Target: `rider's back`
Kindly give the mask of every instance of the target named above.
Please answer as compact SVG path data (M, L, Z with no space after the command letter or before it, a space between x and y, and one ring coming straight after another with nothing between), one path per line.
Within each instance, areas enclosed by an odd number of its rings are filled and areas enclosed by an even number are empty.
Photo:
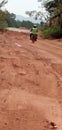
M32 34L37 34L38 30L38 29L33 27L32 30Z

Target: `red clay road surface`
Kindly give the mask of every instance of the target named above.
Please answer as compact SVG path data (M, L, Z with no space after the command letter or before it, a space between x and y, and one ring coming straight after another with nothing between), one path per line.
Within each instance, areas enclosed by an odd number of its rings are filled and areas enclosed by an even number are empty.
M6 31L8 32L0 33L0 130L49 130L53 129L54 130L56 124L56 129L58 130L62 130L62 39L53 40L43 39L38 38L38 39L34 44L30 41L29 36L28 34L20 33L22 32L18 32ZM53 121L55 125L51 125Z

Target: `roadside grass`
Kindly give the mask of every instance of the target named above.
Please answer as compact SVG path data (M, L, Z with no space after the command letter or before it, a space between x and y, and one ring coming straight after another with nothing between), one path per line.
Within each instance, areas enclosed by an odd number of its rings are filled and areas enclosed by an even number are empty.
M61 28L53 27L55 28L50 27L46 29L44 29L42 34L43 38L46 38L50 37L55 38L61 38L62 36L62 30L59 29Z

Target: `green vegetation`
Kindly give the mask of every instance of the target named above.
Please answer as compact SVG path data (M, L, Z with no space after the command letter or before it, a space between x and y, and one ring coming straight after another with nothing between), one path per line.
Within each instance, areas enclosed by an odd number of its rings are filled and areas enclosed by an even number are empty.
M8 25L4 17L5 17L5 13L4 12L0 10L0 29L1 27L4 28L8 26Z
M43 34L44 37L52 36L53 37L58 38L62 37L62 0L48 0L43 2L44 6L44 7L48 13L49 15L49 17L47 17L46 25L48 26L44 27ZM39 1L42 2L42 0Z
M28 29L32 28L33 27L33 23L29 21L23 21L25 20L21 21L17 20L17 22L16 20L14 26L18 28L20 27L24 27Z
M14 13L9 13L8 11L4 11L0 10L0 26L3 26L3 28L8 27L14 27L18 28L21 27L25 27L29 29L30 28L32 28L33 24L32 22L28 21L23 21L15 20L16 16Z
M60 37L58 38L62 37L62 0L38 0L39 3L40 1L41 7L41 11L37 12L38 11L27 11L26 14L28 14L30 16L34 16L36 19L39 18L41 19L41 24L42 22L43 20L43 24L40 25L42 26L40 27L43 33L44 37L47 36L51 36L56 38ZM45 10L45 12L43 12L42 8L46 9Z
M7 0L2 0L0 3L0 29L3 29L7 27L7 23L5 19L5 14L1 9L7 2Z
M4 12L1 8L9 1L5 0L2 0L2 2L0 2L0 29L3 29L7 27L14 27L18 28L21 27L25 27L29 29L30 28L32 28L33 24L32 22L28 21L24 21L14 20L16 19L16 15L13 13L9 13L6 9Z
M4 18L8 25L8 27L14 27L16 23L15 18L16 18L15 14L11 13L10 13L7 11L5 11L4 14L5 14Z
M32 11L28 12L30 11L25 12L31 16L34 15L35 17L35 19L40 18L41 20L40 26L38 23L38 28L42 30L44 38L45 37L51 36L57 38L58 38L62 37L62 0L38 0L38 2L40 2L42 6L43 6L46 11L46 13L41 12L43 11L36 12L38 11ZM0 27L3 26L3 28L8 27L14 27L18 28L21 27L25 27L29 29L30 28L32 28L33 24L32 22L28 21L22 21L22 22L18 20L15 20L16 16L15 14L11 13L10 13L7 11L2 11L1 9L7 2L7 0L2 0L2 2L0 2Z
M48 29L44 29L43 32L43 37L48 38L50 36L54 37L55 38L60 38L62 35L62 31L61 33L60 28L54 27L56 28L49 27Z

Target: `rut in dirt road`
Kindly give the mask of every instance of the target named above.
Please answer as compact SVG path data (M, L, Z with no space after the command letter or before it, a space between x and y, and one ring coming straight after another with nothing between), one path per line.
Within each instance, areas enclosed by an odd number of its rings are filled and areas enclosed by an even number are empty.
M38 39L36 43L32 44L32 43L29 38L29 34L13 32L11 31L8 31L2 35L1 33L0 36L0 84L0 129L3 130L49 130L53 129L54 130L54 128L52 125L56 124L57 128L55 129L59 130L62 130L62 45L61 41L55 40Z
M4 109L7 111L10 110L8 111L13 111L17 110L17 111L25 109L27 106L32 106L32 108L33 108L40 113L40 115L43 113L45 117L48 122L55 122L57 126L57 130L61 130L62 126L61 122L62 124L61 110L60 105L56 99L52 99L47 97L34 95L35 94L31 94L26 91L22 90L15 88L17 89L13 89L9 91L7 90L6 90L0 93L0 98L2 98L4 99L2 100L6 100L6 104L5 102L3 105L1 100L0 102L2 105L1 107L4 105ZM4 98L2 96L3 93L4 97Z

